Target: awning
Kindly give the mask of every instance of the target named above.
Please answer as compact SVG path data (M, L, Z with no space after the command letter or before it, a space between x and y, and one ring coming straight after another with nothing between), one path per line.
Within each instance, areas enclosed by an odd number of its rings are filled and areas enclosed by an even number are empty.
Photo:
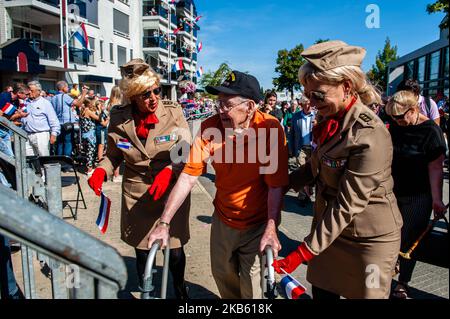
M34 74L41 74L46 72L45 66L39 64L39 55L29 44L29 40L20 38L16 38L8 41L0 45L0 70L4 71L19 72Z
M91 82L108 83L113 83L113 78L109 77L100 76L94 75L80 75L78 76L80 84L81 83L84 82Z

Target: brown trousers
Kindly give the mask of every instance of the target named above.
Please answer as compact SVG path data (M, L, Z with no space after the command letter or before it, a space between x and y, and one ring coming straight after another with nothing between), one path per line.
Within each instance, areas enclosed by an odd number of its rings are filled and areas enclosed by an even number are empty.
M211 232L210 249L212 273L217 285L220 294L223 299L262 299L261 257L259 250L260 241L265 229L265 224L259 225L243 230L233 229L222 222L215 211L213 218Z

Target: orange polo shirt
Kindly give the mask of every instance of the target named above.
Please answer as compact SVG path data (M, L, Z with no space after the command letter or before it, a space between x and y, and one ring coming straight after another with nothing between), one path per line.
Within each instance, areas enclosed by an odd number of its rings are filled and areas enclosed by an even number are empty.
M268 187L283 187L289 184L288 171L288 153L284 131L277 119L271 115L257 111L249 130L245 131L245 137L226 137L230 131L224 130L219 115L215 115L203 122L191 148L189 159L184 168L184 173L194 176L199 176L206 172L207 161L211 158L211 162L216 174L215 183L217 189L215 198L213 203L222 221L229 226L238 229L245 229L251 226L266 222L268 214Z

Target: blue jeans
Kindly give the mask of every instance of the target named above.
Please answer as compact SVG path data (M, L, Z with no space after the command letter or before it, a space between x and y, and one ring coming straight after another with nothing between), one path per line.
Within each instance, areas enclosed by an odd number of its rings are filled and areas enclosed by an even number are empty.
M7 155L11 157L14 157L13 150L12 152L11 135L9 131L10 130L5 130L2 128L0 128L0 152L2 152Z
M9 239L2 235L0 235L0 286L1 294L2 298L8 298L14 295L18 292L18 288L12 266L10 246Z
M69 132L65 131L62 128L60 134L57 138L56 154L59 155L64 155L70 157L72 157L72 147L73 135L73 131Z

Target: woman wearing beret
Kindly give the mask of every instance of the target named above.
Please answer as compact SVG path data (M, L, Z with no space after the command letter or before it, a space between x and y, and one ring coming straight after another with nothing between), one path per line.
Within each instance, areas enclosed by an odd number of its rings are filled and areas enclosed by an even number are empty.
M116 168L125 160L125 167L122 184L121 239L136 249L137 271L141 285L148 253L148 234L153 228L162 223L166 227L170 227L170 268L177 298L187 298L187 290L184 282L185 258L183 247L189 240L189 226L188 222L190 203L190 196L186 199L170 225L159 221L166 198L184 166L176 151L179 147L190 144L191 137L188 125L179 106L173 102L160 100L161 89L159 76L142 59L135 59L121 67L122 76L121 87L124 97L129 101L125 105L116 107L111 111L106 154L88 182L91 187L99 196L106 177L111 178ZM175 164L173 160L180 164Z
M366 298L389 298L392 276L399 251L402 220L393 191L393 180L391 174L391 165L393 153L391 138L384 124L367 106L375 102L380 102L380 96L368 81L360 66L365 55L364 48L350 46L341 41L329 41L312 46L301 54L308 62L299 69L299 79L305 90L305 94L318 109L318 123L313 130L313 137L317 146L308 162L290 175L290 186L297 191L314 182L317 188L311 230L299 247L285 258L274 262L275 271L282 273L281 269L291 273L303 262L308 262L307 279L312 285L313 299Z

